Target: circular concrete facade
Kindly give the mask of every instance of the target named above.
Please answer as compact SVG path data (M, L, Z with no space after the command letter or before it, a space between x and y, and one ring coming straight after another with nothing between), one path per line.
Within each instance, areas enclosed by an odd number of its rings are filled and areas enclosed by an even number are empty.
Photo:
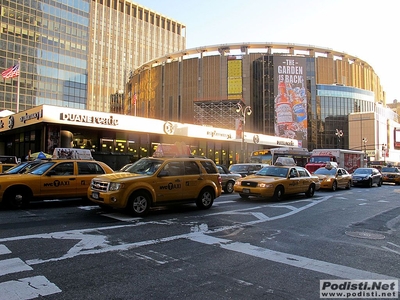
M281 136L298 140L300 145L309 149L341 147L348 148L349 142L348 135L343 136L339 145L335 135L335 129L348 129L348 114L356 112L365 112L373 110L375 103L385 103L385 99L379 78L370 65L358 57L328 48L324 48L307 45L271 43L243 43L207 46L184 50L151 60L134 71L130 78L124 101L124 113L139 116L199 125L233 129L240 125L244 118L236 110L238 102L245 107L250 106L253 113L245 118L246 129L256 133Z

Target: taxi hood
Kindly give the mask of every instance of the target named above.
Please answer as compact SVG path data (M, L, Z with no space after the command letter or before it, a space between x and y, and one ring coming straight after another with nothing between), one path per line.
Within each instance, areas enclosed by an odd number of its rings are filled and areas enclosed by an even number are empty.
M128 172L124 172L122 171L120 172L116 172L108 174L104 174L96 177L96 179L102 180L117 181L121 180L122 182L124 179L141 178L148 178L149 176L150 175L142 174L137 174Z

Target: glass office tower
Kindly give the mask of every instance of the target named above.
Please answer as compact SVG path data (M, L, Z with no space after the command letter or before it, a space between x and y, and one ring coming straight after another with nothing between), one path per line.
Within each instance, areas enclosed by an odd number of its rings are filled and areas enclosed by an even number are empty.
M87 80L87 62L89 26L89 0L40 1L32 0L1 0L1 30L0 53L0 69L3 70L15 64L20 60L20 78L16 77L11 79L7 79L0 83L0 109L7 109L16 112L18 83L19 78L19 110L24 110L40 104L48 104L78 108L86 108Z
M117 0L0 0L0 17L1 29L0 52L0 72L20 62L20 77L0 81L0 110L6 109L17 112L17 91L19 85L19 112L37 105L46 104L100 111L110 111L110 99L114 93L124 94L125 85L129 78L131 71L153 58L186 48L185 25L130 1Z

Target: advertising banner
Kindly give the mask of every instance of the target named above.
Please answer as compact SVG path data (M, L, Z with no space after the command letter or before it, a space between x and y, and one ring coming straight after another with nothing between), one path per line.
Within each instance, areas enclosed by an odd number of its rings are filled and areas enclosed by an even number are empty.
M275 102L275 135L281 137L296 139L304 145L307 145L307 111L306 76L306 58L302 57L274 56L274 72L275 84L274 88Z
M394 148L395 148L399 149L400 147L400 128L395 128L394 131Z

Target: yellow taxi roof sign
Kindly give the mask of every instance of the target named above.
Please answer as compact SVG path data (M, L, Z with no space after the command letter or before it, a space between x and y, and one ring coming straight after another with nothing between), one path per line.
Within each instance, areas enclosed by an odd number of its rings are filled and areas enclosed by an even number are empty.
M92 154L90 150L88 149L67 148L55 148L52 157L54 159L72 159L89 160L93 160Z
M153 157L171 157L188 156L192 156L189 146L182 142L177 142L173 144L164 144L162 143L158 145L154 153L153 152Z
M329 170L333 168L337 168L338 166L337 162L327 162L325 166L325 168Z

